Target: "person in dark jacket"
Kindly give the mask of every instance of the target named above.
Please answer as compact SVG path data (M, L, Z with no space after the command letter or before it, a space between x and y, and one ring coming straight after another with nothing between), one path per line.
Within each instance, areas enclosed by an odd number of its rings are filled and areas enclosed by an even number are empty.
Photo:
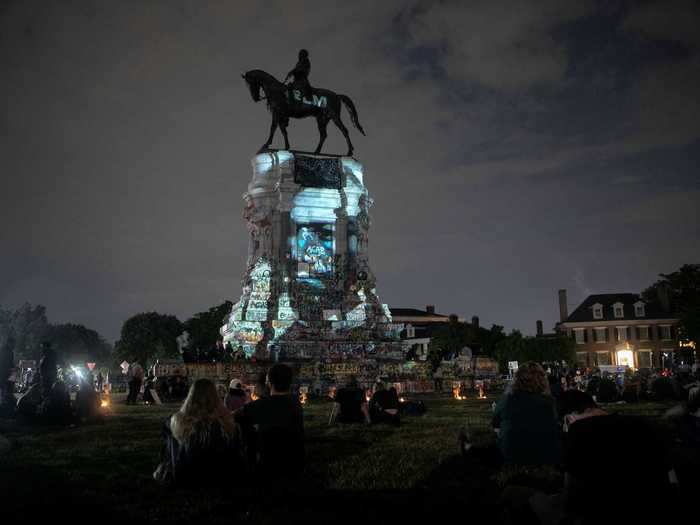
M372 423L387 423L397 425L400 423L399 410L400 406L397 392L393 387L387 390L383 382L377 382L374 393L369 403L369 407L370 419Z
M53 386L57 379L57 357L55 352L52 347L50 342L45 342L41 344L42 356L40 361L39 368L42 389L42 393L45 398L49 397Z
M274 364L268 372L268 381L271 393L247 404L234 413L235 421L241 425L248 449L247 455L249 466L261 480L268 481L276 479L291 479L299 477L303 472L305 461L303 410L298 397L291 394L292 370L289 366L282 364Z
M561 434L556 412L555 401L550 394L546 373L539 363L529 362L520 366L516 373L511 392L500 400L495 410L493 424L498 433L498 445L505 464L532 465L558 465L561 461Z
M337 391L335 397L335 404L333 413L330 423L337 421L341 423L370 423L368 404L366 400L365 393L359 386L355 376L351 374L345 386Z

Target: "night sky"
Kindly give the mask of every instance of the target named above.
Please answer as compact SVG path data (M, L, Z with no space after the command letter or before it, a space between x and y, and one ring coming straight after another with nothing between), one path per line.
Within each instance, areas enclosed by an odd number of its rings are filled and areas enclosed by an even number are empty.
M468 2L354 1L350 2L122 1L2 2L0 9L0 173L0 306L15 307L26 301L47 305L50 321L83 323L114 341L126 317L146 310L174 314L183 320L226 299L238 300L248 244L241 197L251 176L250 159L265 140L270 122L264 103L254 104L239 74L260 67L283 80L303 46L311 51L311 84L350 95L368 136L350 130L374 205L369 249L381 300L397 308L435 304L438 310L533 333L538 318L550 329L558 319L557 288L568 288L570 310L589 293L637 292L680 265L700 261L700 14L698 2L472 1ZM314 149L317 139L315 120L293 121L289 129L292 148ZM345 153L345 143L331 124L325 152Z

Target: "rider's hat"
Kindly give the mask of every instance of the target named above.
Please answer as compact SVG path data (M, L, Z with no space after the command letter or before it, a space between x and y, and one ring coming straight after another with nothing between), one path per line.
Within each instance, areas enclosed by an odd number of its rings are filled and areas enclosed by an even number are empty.
M305 49L301 49L299 52L299 58L307 58L309 54L307 50Z

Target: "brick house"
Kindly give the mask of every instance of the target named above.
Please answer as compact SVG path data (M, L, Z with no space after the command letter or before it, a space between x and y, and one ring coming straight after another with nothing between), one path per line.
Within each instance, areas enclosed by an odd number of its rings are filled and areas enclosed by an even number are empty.
M557 325L557 331L575 339L577 364L581 366L628 366L632 368L670 368L673 362L674 353L678 347L678 317L671 312L668 301L660 297L660 307L644 302L638 294L626 293L589 295L569 316L565 290L559 290L560 321Z

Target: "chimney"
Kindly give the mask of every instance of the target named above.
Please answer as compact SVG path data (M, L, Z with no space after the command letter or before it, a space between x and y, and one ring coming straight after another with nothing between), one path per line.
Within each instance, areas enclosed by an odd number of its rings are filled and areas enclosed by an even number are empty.
M664 313L670 313L671 309L670 305L669 286L665 283L660 283L657 287L657 297L660 305Z
M431 315L434 315L435 313L435 306L433 305L427 305L426 308L426 312Z
M536 333L538 337L544 336L543 335L543 324L541 320L537 320L536 323Z
M479 329L480 325L479 324L479 317L477 316L473 316L471 322L472 320L472 325L475 329Z
M568 316L567 297L567 293L566 289L561 289L558 291L559 299L560 322L565 322Z

